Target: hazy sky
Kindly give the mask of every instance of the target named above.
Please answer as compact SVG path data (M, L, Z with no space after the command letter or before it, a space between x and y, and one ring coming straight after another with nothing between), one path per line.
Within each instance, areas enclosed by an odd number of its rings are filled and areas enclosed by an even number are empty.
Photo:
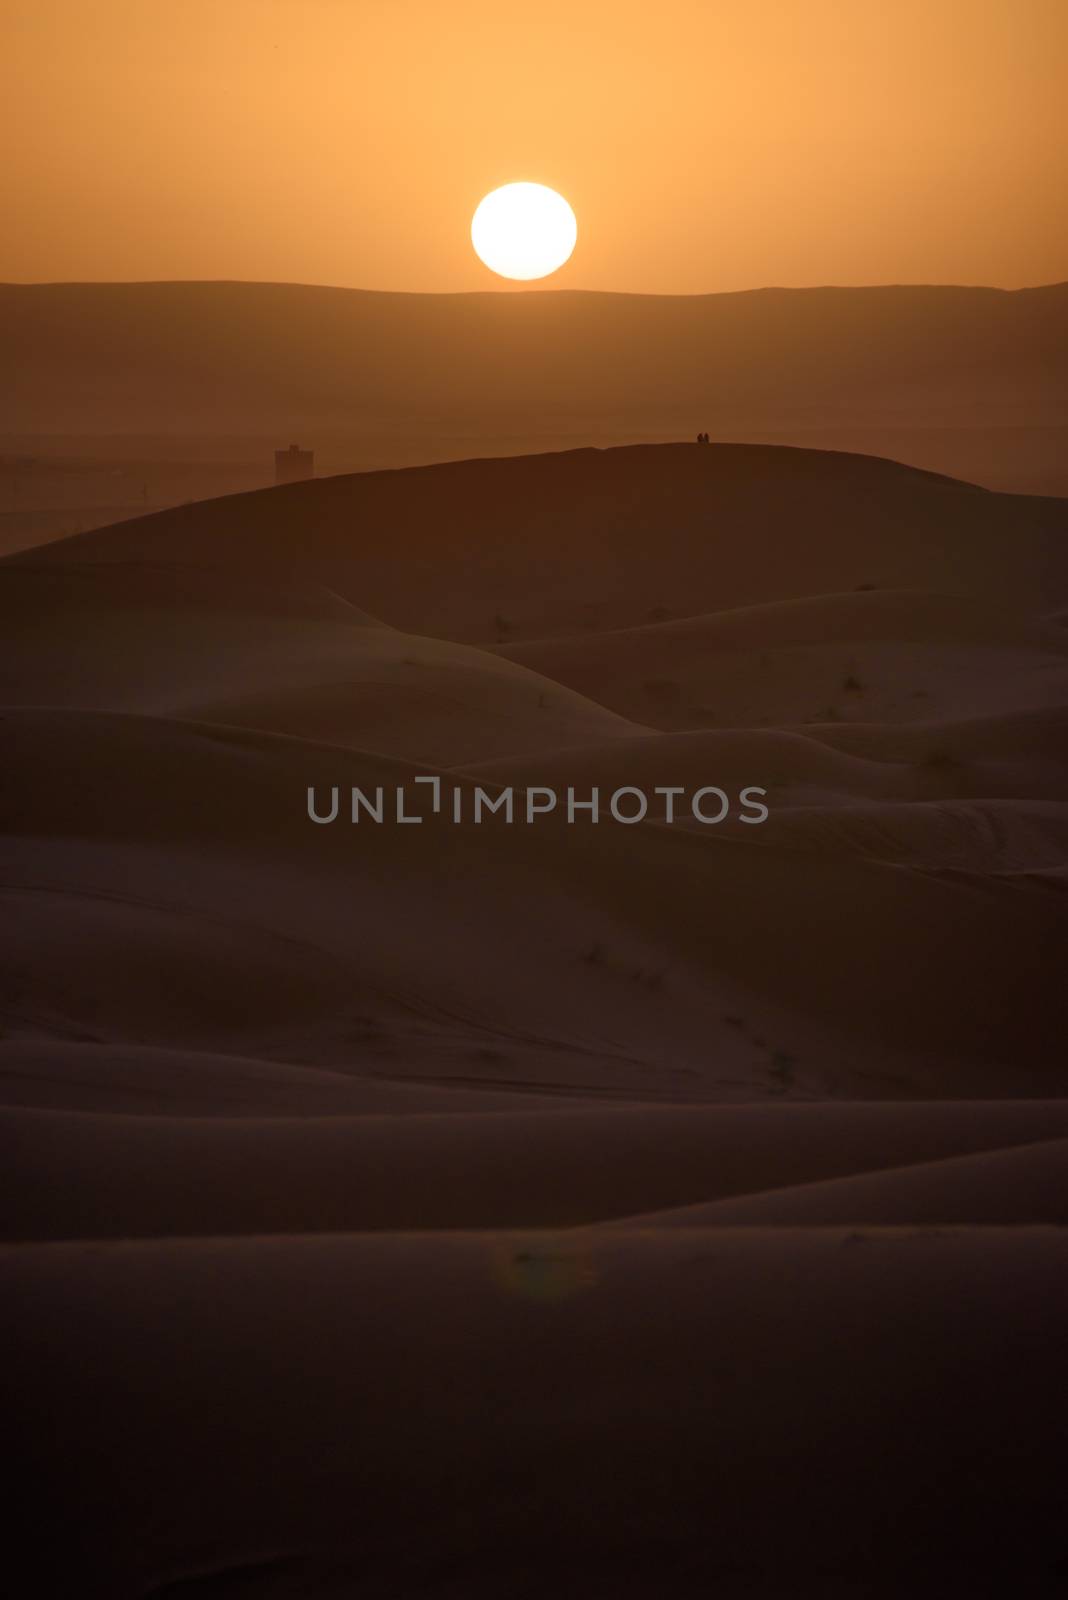
M514 178L541 181L561 190L578 213L579 247L548 286L681 293L781 284L947 281L1015 286L1068 279L1068 0L489 0L0 0L3 147L0 279L250 278L425 291L505 287L471 252L469 218L484 192Z

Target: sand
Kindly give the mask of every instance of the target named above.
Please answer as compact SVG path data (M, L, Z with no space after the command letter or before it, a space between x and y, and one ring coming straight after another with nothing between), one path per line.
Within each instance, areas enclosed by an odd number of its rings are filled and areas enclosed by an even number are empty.
M14 1444L29 1464L11 1554L34 1562L34 1593L190 1596L760 1596L1053 1592L1063 1573L1067 1011L1062 979L1068 852L1065 503L992 494L883 461L794 450L663 446L369 474L182 507L1 561L0 1137L6 1191L0 1257ZM311 823L306 790L408 788L422 774L459 787L763 786L767 823L580 822Z
M18 1386L23 1461L43 1472L64 1538L35 1547L41 1578L115 1596L155 1593L373 1594L565 1594L577 1597L599 1582L624 1595L739 1593L945 1593L982 1583L1045 1593L1063 1553L1063 1372L1065 1240L1059 1229L743 1229L556 1238L529 1234L353 1235L17 1247L0 1260L6 1294L32 1323L31 1345L6 1328L4 1359Z

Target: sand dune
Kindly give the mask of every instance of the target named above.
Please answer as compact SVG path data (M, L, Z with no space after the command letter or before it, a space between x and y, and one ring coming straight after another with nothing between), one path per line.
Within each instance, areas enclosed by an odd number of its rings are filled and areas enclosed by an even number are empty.
M440 765L619 736L634 731L625 720L552 681L490 653L388 629L325 590L260 580L246 586L243 574L231 570L220 577L191 569L129 567L124 565L92 568L0 568L0 606L6 633L0 656L0 698L17 703L32 682L32 703L190 718L329 740Z
M909 769L844 754L799 731L745 730L637 734L616 741L480 763L462 768L466 775L497 784L571 784L584 793L596 785L607 798L618 785L636 785L651 794L658 785L693 790L711 780L733 791L757 780L776 800L822 794L910 797ZM653 802L661 815L665 811L664 797Z
M650 814L666 815L667 800L652 793L657 785L693 790L714 775L721 786L744 786L757 776L775 813L799 805L869 802L892 804L914 803L939 805L946 815L988 802L1007 817L1012 809L997 803L1015 801L1022 816L1029 808L1053 822L1058 804L1068 798L1068 774L1055 741L1027 751L1031 730L1022 730L1019 750L999 741L1001 723L985 749L980 731L958 723L924 724L921 737L910 746L882 740L861 724L853 752L851 725L817 725L803 729L717 730L636 735L602 743L462 766L462 772L487 784L572 784L586 794L595 785L606 799L617 785L644 785L651 796ZM685 802L674 800L672 813L687 821Z
M508 1084L498 1089L471 1087L455 1082L436 1083L390 1076L384 1063L380 1076L341 1068L323 1069L300 1062L278 1062L191 1049L182 1050L110 1043L16 1037L0 1042L0 1106L162 1117L366 1116L536 1110L560 1104L559 1092L527 1093ZM577 1095L564 1100L565 1105L586 1103Z
M849 592L834 592L657 622L624 632L629 645L683 658L688 650L712 652L823 644L844 640L855 642L890 640L920 644L949 641L1006 647L1049 644L1052 649L1068 654L1065 640L1048 620L1034 621L1002 601L959 593L871 587ZM514 654L543 650L561 663L622 649L607 635L592 641L579 639L535 641L511 647Z
M1063 501L1000 495L875 458L760 446L679 444L465 462L331 478L181 507L93 531L31 553L29 561L191 563L277 571L326 586L382 620L406 630L481 644L633 626L664 616L690 616L732 607L860 590L862 585L979 597L1027 611L1054 611L1068 597L1068 514Z
M5 1217L3 1237L14 1240L146 1237L256 1233L559 1227L761 1191L882 1168L1025 1144L1068 1132L1068 1103L1032 1101L947 1104L791 1105L488 1111L464 1117L442 1114L196 1119L10 1109L0 1112L0 1137L15 1198ZM829 1208L825 1221L897 1221L892 1213L854 1216ZM766 1219L773 1225L790 1220L786 1201ZM1059 1221L1052 1213L1021 1220Z
M24 564L0 566L0 600L7 629L30 617L36 625L78 630L92 618L99 629L101 617L112 619L124 614L143 614L173 626L180 619L225 617L232 621L245 617L337 622L350 626L385 626L324 586L292 579L284 583L255 569L242 571L215 566L198 566L180 561L155 563L132 560L108 567L74 562L57 565L34 564L24 560Z
M998 903L979 885L943 882L851 856L833 859L775 844L773 824L729 840L648 826L454 825L441 816L414 828L310 824L305 788L401 783L413 770L379 757L272 736L103 714L7 712L0 721L6 763L4 897L23 952L9 974L7 1006L20 1027L173 1045L196 1041L212 1050L333 1061L353 1052L401 1056L428 1036L464 1042L467 1075L478 1071L480 1049L503 1057L489 1075L527 1077L534 1057L537 1081L563 1081L556 1051L584 1059L574 1084L678 1095L688 1082L702 1091L825 1092L829 1082L852 1082L861 1093L893 1092L892 1081L943 1091L1033 1092L1055 1074L1061 1021L1054 983L1060 905L1023 884ZM975 992L975 965L1000 973L997 989ZM972 1059L967 1081L956 1064Z
M1015 761L1034 767L1061 763L1068 733L1068 706L1060 705L1048 709L990 715L966 719L902 726L887 723L870 725L859 720L839 726L828 724L804 730L811 736L836 748L861 757L937 765L936 756L946 767L959 767L972 760L986 756L1006 764Z
M1063 636L1029 615L1062 586L1057 505L995 496L884 463L803 452L675 448L592 452L335 480L194 507L57 544L43 561L0 564L7 702L76 709L5 714L8 909L24 950L7 998L17 1035L237 1054L383 1072L671 1099L763 1094L1033 1092L1054 1081L1060 1012L1050 993L1063 841ZM762 829L458 829L316 830L303 815L307 785L404 785L419 768L460 770L463 782L761 786L772 813ZM612 606L578 634L489 651L386 627L433 607L436 631L456 633L484 578L520 586L552 628L568 621L557 602L595 568L617 585L617 612L636 611L657 571L678 584L691 618L601 633ZM834 589L697 615L702 582L789 594L803 569L807 583L833 571ZM892 590L842 587L860 551L929 586ZM797 721L826 686L819 675L852 673L847 720ZM686 717L717 673L729 726L653 733ZM937 682L925 699L903 689L924 660ZM931 716L966 701L986 716ZM1000 974L991 991L975 992L976 969ZM953 591L933 592L928 581L953 568ZM380 533L401 517L405 548ZM182 980L147 982L162 963ZM878 651L888 682L870 680ZM791 541L775 529L789 506ZM444 583L464 558L464 584Z
M1062 1487L1067 1004L1062 980L1068 823L1065 633L1048 621L1068 593L1065 504L1002 497L858 456L681 446L552 456L323 481L142 518L0 566L0 1136L8 1193L0 1274L10 1305L0 1355L14 1388L13 1440L41 1482L17 1539L48 1509L57 1534L31 1551L42 1594L313 1596L745 1596L945 1594L1064 1562ZM474 785L764 787L766 824L470 820ZM391 794L435 773L465 801L460 824L424 805L414 826L348 821L349 789ZM337 786L339 821L310 821L306 795Z
M661 727L747 726L835 721L912 722L1063 705L1068 689L1068 653L1061 633L983 600L911 591L828 594L801 601L749 607L589 636L516 644L501 653L597 699L624 715Z
M757 835L737 810L722 822L723 833L804 846L809 830L821 830L824 844L888 859L908 860L912 844L940 852L947 865L984 864L996 871L1031 862L1053 867L1063 857L1068 771L1054 742L1044 742L1030 755L998 740L1006 725L998 724L985 751L980 730L948 723L926 726L911 748L869 737L871 730L861 727L857 754L849 750L850 726L796 730L714 730L639 735L587 746L462 766L463 775L487 784L569 784L586 796L596 787L606 811L609 797L619 786L636 785L650 795L649 815L707 835L682 798L655 794L656 788L672 786L689 795L712 778L728 793L740 792L757 778L775 827ZM886 855L887 847L896 836L902 843L898 854ZM1032 728L1020 736L1026 747ZM826 815L848 810L851 816ZM804 809L808 818L790 814Z
M764 1230L750 1228L625 1234L341 1237L22 1246L0 1256L5 1303L17 1309L0 1336L5 1369L19 1398L15 1434L27 1482L44 1473L65 1537L41 1541L38 1522L15 1518L9 1557L31 1556L41 1584L66 1593L88 1576L114 1600L160 1592L218 1594L241 1583L254 1593L393 1596L450 1587L459 1594L560 1593L577 1600L597 1581L624 1595L796 1593L935 1594L982 1582L1011 1588L1054 1577L1064 1552L1061 1389L1066 1322L1064 1230Z
M1056 888L1068 847L1068 808L1063 803L1001 799L974 801L925 801L907 805L882 803L799 806L780 816L775 830L780 842L795 848L832 854L855 853L867 859L899 864L945 875L965 875L992 883L1001 876L1020 876Z
M612 1228L811 1227L850 1225L870 1227L1065 1225L1068 1221L1068 1140L1051 1139L972 1154L951 1156L795 1186L788 1183L776 1189L614 1221Z

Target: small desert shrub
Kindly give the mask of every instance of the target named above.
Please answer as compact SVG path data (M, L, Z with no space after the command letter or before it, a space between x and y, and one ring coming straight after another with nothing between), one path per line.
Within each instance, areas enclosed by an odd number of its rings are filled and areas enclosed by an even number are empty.
M843 681L842 685L843 691L854 693L859 693L863 692L863 686L859 680L853 675L847 675Z

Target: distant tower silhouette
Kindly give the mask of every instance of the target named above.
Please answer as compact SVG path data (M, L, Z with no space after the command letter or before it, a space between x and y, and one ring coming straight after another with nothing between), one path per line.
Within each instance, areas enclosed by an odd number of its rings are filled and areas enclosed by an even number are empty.
M287 450L275 450L275 462L276 486L310 479L314 476L314 451L299 448L296 444L291 444Z

